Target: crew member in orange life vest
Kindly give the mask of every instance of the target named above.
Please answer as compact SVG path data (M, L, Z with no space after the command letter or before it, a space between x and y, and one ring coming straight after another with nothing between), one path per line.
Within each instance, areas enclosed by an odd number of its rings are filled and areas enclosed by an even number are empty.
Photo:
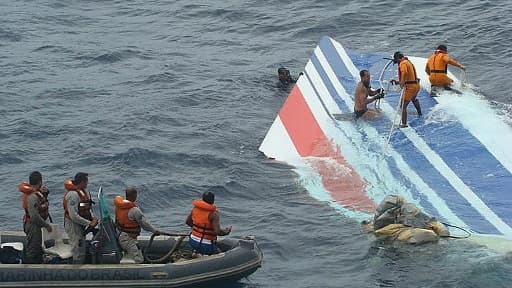
M22 206L25 212L23 220L24 222L24 231L26 235L27 243L25 249L25 256L22 263L33 264L39 264L43 263L42 236L41 228L46 228L50 233L52 230L50 224L46 222L49 216L48 208L49 208L47 197L49 191L47 187L42 184L42 173L35 171L29 175L29 183L23 182L18 185L19 191L22 192Z
M121 195L114 198L114 202L116 218L116 226L119 233L119 242L123 250L132 255L133 259L136 263L143 263L144 260L142 252L138 247L137 236L140 235L141 228L156 235L160 235L160 231L156 229L147 222L145 216L139 208L136 202L138 192L135 187L130 186L126 188L125 193L126 199L123 199Z
M88 183L88 173L79 172L75 176L73 180L67 178L64 182L65 192L63 201L64 211L64 225L72 246L73 264L83 264L85 261L86 248L85 243L85 231L87 227L95 227L98 223L98 218L92 216L91 207L92 202L86 190Z
M408 127L407 122L407 107L410 101L412 102L417 111L419 117L422 115L420 104L418 98L417 100L417 95L420 89L419 80L414 66L411 61L400 52L394 52L393 61L394 63L398 63L398 75L399 83L403 90L402 95L403 100L402 107L402 117L401 121L400 128ZM398 82L395 80L390 80L392 84Z
M220 251L216 244L217 236L223 236L228 235L231 231L232 227L230 226L223 229L220 228L220 219L215 205L214 204L214 193L208 191L202 194L202 200L197 199L193 201L193 208L186 220L186 224L192 228L189 238L189 243L196 253L211 255L220 252Z
M450 86L453 82L453 80L447 76L448 64L458 67L463 70L465 70L465 67L455 60L448 56L447 51L447 47L444 45L439 45L432 55L428 59L427 63L425 67L425 72L429 75L429 79L432 87L431 94L433 97L438 96L436 92L436 87L441 87L447 90L452 90Z

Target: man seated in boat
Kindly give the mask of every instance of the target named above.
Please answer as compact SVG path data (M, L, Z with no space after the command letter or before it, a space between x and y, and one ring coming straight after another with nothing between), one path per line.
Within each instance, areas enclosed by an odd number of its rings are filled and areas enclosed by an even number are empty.
M407 203L402 196L394 195L387 195L379 205L376 210L374 217L372 221L364 221L363 224L367 227L369 231L373 232L377 237L390 240L396 240L413 244L417 244L436 241L441 237L448 237L450 234L444 224L424 213L412 203Z
M195 252L200 254L211 255L220 252L220 251L216 244L217 236L224 236L230 234L232 228L231 226L221 229L220 220L214 200L214 193L208 191L202 194L202 200L197 199L193 200L193 208L186 220L186 224L192 228L189 238L189 243Z
M367 105L375 101L384 97L384 89L380 88L376 90L373 90L370 85L370 74L368 70L360 70L360 76L361 80L357 85L355 89L354 100L354 117L357 119L362 117L366 119L372 118L376 116L377 111L367 108Z
M452 58L448 56L447 51L447 47L444 45L439 45L432 55L428 59L427 63L425 67L425 72L429 75L429 79L431 84L431 96L436 97L440 89L449 90L453 90L459 93L461 93L451 87L453 80L447 76L448 64L458 67L463 70L466 68L458 62Z
M116 220L116 225L119 235L119 242L122 249L128 253L131 254L135 263L143 263L144 259L142 252L139 247L137 240L137 236L139 236L142 229L151 232L156 235L160 235L162 233L153 227L147 220L135 201L136 201L138 192L135 187L131 186L126 188L125 192L126 200L121 196L115 196L114 201Z

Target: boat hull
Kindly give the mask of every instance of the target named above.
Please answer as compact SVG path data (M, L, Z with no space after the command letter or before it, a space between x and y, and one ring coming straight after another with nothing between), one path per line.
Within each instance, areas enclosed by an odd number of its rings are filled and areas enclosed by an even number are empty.
M0 264L0 287L99 287L177 287L196 286L202 284L209 285L216 282L235 281L253 273L261 266L262 258L262 253L257 244L250 236L245 238L227 238L219 240L218 244L224 252L214 255L201 257L164 264L85 264L81 265L67 264ZM150 258L156 258L171 250L178 238L164 236L158 236L151 248ZM26 242L22 232L1 232L1 243L12 242ZM139 241L143 250L148 246L148 237L142 237ZM186 241L182 242L180 249L190 249Z

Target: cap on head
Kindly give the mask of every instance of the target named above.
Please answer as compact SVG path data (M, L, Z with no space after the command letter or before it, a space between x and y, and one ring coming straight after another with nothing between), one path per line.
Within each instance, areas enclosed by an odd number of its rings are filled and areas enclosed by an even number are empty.
M76 185L83 182L83 181L88 180L88 173L80 172L78 172L75 176L73 181L72 181L74 185Z
M436 50L440 50L446 52L447 52L447 47L444 45L439 45L436 49Z
M394 53L393 57L393 61L394 63L398 63L398 60L402 58L403 57L405 56L400 52L398 51Z
M203 201L209 204L214 204L214 200L215 196L213 192L207 191L203 193L202 198Z

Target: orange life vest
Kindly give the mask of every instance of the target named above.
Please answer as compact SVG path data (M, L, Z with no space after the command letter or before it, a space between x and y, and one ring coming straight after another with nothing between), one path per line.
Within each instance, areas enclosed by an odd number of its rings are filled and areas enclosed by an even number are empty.
M447 76L447 70L448 64L455 65L453 66L462 67L459 63L448 56L445 52L440 50L436 50L428 59L425 69L425 72L429 75L429 79L432 85L437 86L445 86L450 85L454 81Z
M413 84L417 84L419 81L418 77L417 79L417 74L414 66L407 57L404 57L404 60L401 61L398 68L398 77L400 82L402 82L402 71L408 71L405 75L405 79L403 79L405 84L406 85Z
M193 202L194 207L191 212L193 225L192 230L192 235L202 239L213 240L213 241L217 239L217 236L213 230L213 226L209 218L210 213L217 212L216 205L207 203L205 201L196 199Z
M78 193L80 201L79 203L78 214L82 217L88 220L92 220L91 207L91 202L89 197L87 193L79 188L73 184L71 179L66 179L64 182L65 192L63 202L64 212L64 216L70 220L67 204L66 198L67 194L71 191L75 191Z
M447 70L448 62L445 56L443 56L447 54L446 53L440 50L436 50L432 56L428 58L427 64L428 70L428 74L434 73L438 73L447 74Z
M123 199L121 196L116 196L114 199L115 212L116 218L116 224L119 229L120 230L128 234L132 238L137 238L141 231L141 228L137 221L131 220L128 218L128 214L131 208L139 206L136 204L138 203Z
M35 193L39 200L39 207L38 211L40 216L45 220L47 219L49 215L48 211L49 207L48 201L40 191L36 191L30 184L26 182L21 182L18 186L19 191L23 194L21 199L22 203L22 207L26 213L23 218L24 222L30 221L30 217L28 211L28 206L27 199L29 195Z

